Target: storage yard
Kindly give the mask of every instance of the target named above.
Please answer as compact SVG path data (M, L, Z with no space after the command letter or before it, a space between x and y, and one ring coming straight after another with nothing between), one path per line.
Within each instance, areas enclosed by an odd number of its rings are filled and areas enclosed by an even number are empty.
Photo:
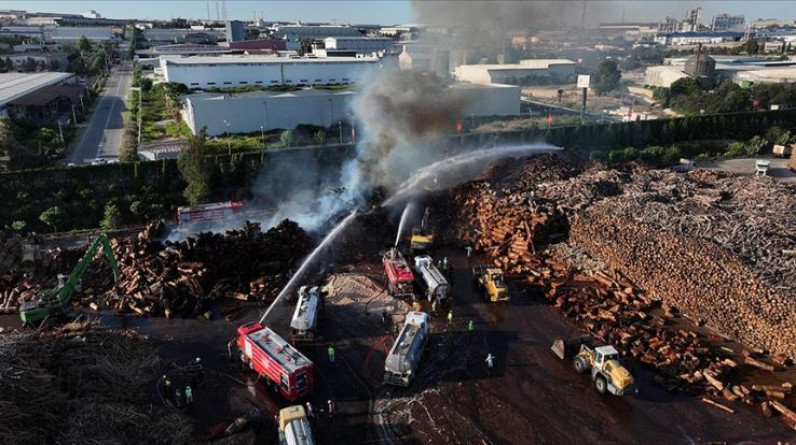
M57 284L57 274L72 271L86 247L57 247L54 243L4 234L0 273L1 379L0 441L17 443L70 442L83 438L122 443L277 443L280 435L311 435L317 443L682 443L792 443L796 434L795 368L796 346L796 188L772 179L701 170L684 173L631 166L613 170L563 153L509 158L488 163L477 176L448 188L429 182L423 194L349 216L323 241L288 220L269 230L250 223L222 234L183 233L184 241L172 242L175 229L157 223L135 234L111 236L111 245L121 276L115 281L110 260L97 254L62 316L53 313L41 326L22 328L18 312L22 304ZM576 346L574 360L587 360L592 372L579 375L568 355L562 362L550 348L558 338ZM94 427L99 418L124 429L127 439L110 438ZM272 376L276 365L284 377Z

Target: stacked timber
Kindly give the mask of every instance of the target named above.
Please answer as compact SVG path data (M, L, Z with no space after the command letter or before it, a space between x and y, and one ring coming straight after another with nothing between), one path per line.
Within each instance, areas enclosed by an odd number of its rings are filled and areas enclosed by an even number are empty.
M633 222L616 215L615 206L598 205L573 220L570 236L572 242L586 247L596 256L624 273L648 291L665 299L666 303L679 308L697 320L741 342L791 357L796 356L796 309L792 295L786 296L765 283L729 252L714 244L701 239L685 237L669 232L664 232L640 222Z
M222 234L201 233L180 242L161 242L158 238L163 231L163 224L153 224L136 235L112 239L111 244L121 271L120 281L114 283L109 263L101 251L97 253L82 280L82 287L74 297L77 304L96 311L110 309L126 314L174 317L203 314L216 302L224 299L239 302L263 302L275 297L287 281L288 273L308 252L310 245L309 237L296 223L287 220L263 233L258 224L247 223L242 229L228 231ZM57 286L56 273L69 273L85 253L85 248L57 250L44 254L34 274L0 274L0 313L14 313L22 301L33 299L43 290Z
M121 280L110 290L99 296L84 294L83 303L109 307L121 313L131 313L141 315L163 315L167 317L182 315L197 315L206 312L219 298L240 301L265 301L276 296L285 282L286 272L307 253L309 242L307 235L296 223L286 220L266 232L261 232L259 224L247 223L242 230L231 230L223 234L201 233L182 242L167 242L162 244L151 236L149 231L142 232L136 237L113 241L114 250L121 269Z
M685 174L636 168L621 171L592 168L561 173L550 165L550 159L501 162L488 167L477 180L459 186L450 192L455 210L453 232L460 239L473 245L536 295L544 295L582 330L655 370L657 380L669 389L697 389L728 400L741 400L747 403L775 400L779 392L754 392L737 383L736 367L747 366L766 371L789 362L786 356L796 356L796 333L793 294L787 292L796 276L796 262L788 253L796 236L791 221L796 220L796 189L769 180L738 177L730 174L700 171ZM721 345L728 336L753 347L777 353L773 357L755 356L736 357L733 351ZM723 336L702 334L678 317L682 314L708 323ZM553 174L538 173L538 166L552 169Z

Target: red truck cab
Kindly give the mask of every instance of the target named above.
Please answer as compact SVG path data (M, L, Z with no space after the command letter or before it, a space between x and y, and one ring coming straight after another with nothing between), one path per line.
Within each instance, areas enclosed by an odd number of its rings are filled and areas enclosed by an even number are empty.
M413 291L414 275L405 258L397 249L393 247L384 254L383 259L383 263L388 281L388 288L391 295L396 296L413 296Z
M238 327L236 341L241 360L262 377L268 379L280 394L290 402L309 394L314 384L314 365L309 359L269 328L255 322Z

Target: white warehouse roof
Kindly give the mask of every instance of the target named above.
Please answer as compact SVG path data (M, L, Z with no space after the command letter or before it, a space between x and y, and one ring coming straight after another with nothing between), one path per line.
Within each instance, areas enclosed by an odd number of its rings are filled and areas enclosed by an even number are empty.
M323 58L291 58L263 55L232 55L228 56L191 56L187 57L175 56L161 56L161 59L170 64L185 65L209 65L232 64L244 64L248 65L265 64L298 63L328 63L332 64L337 63L349 63L354 62L359 63L371 61L375 62L379 60L374 57L345 57Z
M71 73L51 72L42 72L40 73L0 73L0 107L13 100L23 96L45 86L57 84L66 81L75 75Z

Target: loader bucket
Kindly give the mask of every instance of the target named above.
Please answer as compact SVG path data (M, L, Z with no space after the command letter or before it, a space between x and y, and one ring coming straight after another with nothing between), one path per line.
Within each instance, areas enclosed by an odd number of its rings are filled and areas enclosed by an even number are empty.
M566 349L564 341L562 338L555 339L551 348L553 352L559 359L563 360L565 359Z

